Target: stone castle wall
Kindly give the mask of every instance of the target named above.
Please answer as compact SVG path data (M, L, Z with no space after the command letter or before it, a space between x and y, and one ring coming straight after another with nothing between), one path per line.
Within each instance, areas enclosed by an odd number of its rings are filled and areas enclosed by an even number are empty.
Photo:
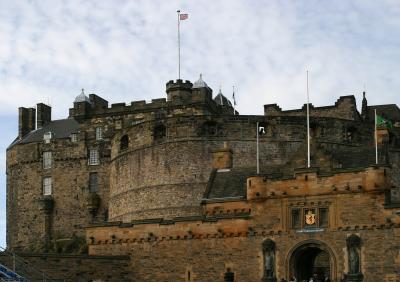
M81 235L84 227L94 221L104 221L108 219L127 221L161 217L172 218L178 216L201 214L200 204L212 169L212 151L223 147L223 143L227 141L233 152L233 167L255 167L256 145L256 121L265 126L266 134L260 137L260 166L267 172L271 166L284 166L294 157L300 160L296 165L300 167L305 165L305 119L301 117L207 116L183 116L177 117L160 115L153 112L147 112L120 116L105 116L93 117L80 124L79 142L73 144L70 139L54 140L50 144L32 143L13 146L7 153L8 179L8 241L10 246L38 248L44 244L46 234L45 229L50 227L52 240L70 237L74 234ZM371 128L355 121L326 118L312 118L312 143L323 144L333 151L337 148L353 148L365 143L365 136L372 135ZM88 185L89 172L98 172L100 204L96 217L92 218L87 208L89 194ZM42 201L42 178L48 175L53 177L54 209L50 218L45 221ZM101 157L100 165L92 166L87 165L88 149L99 148ZM53 152L53 167L47 171L42 169L42 153L49 150ZM165 126L165 136L155 140L155 127L161 124ZM99 125L104 130L104 140L95 141L95 129ZM129 136L129 148L120 151L120 141L123 135ZM345 137L349 128L356 132L351 140ZM41 238L39 244L37 238Z
M212 152L223 147L223 143L227 141L233 153L233 167L255 167L256 149L256 122L260 122L265 126L266 134L260 137L259 145L260 155L260 164L264 167L283 166L300 151L304 152L299 158L299 166L305 166L305 156L304 142L306 129L304 119L293 117L289 119L280 117L271 118L267 120L262 117L219 117L197 116L189 117L169 118L144 122L126 127L116 134L112 141L110 175L110 220L122 220L126 222L139 219L193 215L199 214L199 206L212 170ZM314 128L313 135L316 141L331 146L340 146L344 147L360 145L362 135L369 134L369 128L364 128L356 122L326 118L327 119L314 119ZM154 134L154 129L161 124L165 127L165 136L155 141ZM352 140L344 139L346 130L351 127L359 131L354 135ZM120 151L120 139L126 135L129 139L129 147ZM323 135L320 128L324 128Z
M43 142L22 144L14 146L7 151L7 244L9 248L36 251L55 248L55 240L84 236L84 227L94 221L106 221L108 214L109 173L108 167L109 157L106 143L94 144L93 129L85 131L83 126L77 142L71 142L70 138L52 140L48 145ZM89 172L98 172L98 195L100 199L97 214L93 217L88 210L88 204L90 200L89 185ZM95 166L88 166L88 148L95 147L100 149L100 164ZM52 194L49 198L50 202L45 203L43 193L43 177L52 177ZM42 156L45 151L52 151L52 164L50 169L44 169ZM46 206L50 205L50 210L46 213Z
M307 242L328 245L334 256L334 261L337 266L334 270L335 281L339 281L340 276L347 271L346 238L353 234L357 234L362 240L361 268L366 282L387 281L397 281L392 279L399 279L398 268L400 256L394 239L400 240L400 234L399 229L376 229L370 228L365 230L351 230L335 231L327 233L305 234L300 234L293 232L274 233L273 235L251 234L244 236L232 236L220 234L201 239L170 239L161 241L132 243L119 243L93 247L93 253L127 253L132 254L131 269L141 281L223 281L225 273L229 267L235 275L235 281L262 281L263 273L263 260L262 243L269 238L276 243L276 275L278 279L289 278L287 265L291 254L298 246Z
M396 276L398 280L398 268L400 261L400 251L397 243L400 238L400 220L393 209L385 209L385 191L390 184L389 174L387 168L376 169L372 168L364 171L344 172L330 176L318 176L313 172L301 172L292 180L264 180L264 176L249 178L248 183L248 201L211 203L204 205L204 216L195 218L185 218L166 221L93 227L86 230L90 254L124 255L129 253L132 257L131 267L138 278L144 281L222 281L225 272L229 267L235 274L235 281L260 281L264 273L264 266L262 245L265 240L270 239L276 243L276 277L289 279L292 255L299 245L316 244L325 247L331 257L333 281L338 281L341 275L348 272L348 257L346 247L346 239L353 233L361 238L361 271L364 275L364 281L387 281ZM329 207L329 225L319 230L292 229L290 211L293 207ZM262 197L256 197L257 190Z

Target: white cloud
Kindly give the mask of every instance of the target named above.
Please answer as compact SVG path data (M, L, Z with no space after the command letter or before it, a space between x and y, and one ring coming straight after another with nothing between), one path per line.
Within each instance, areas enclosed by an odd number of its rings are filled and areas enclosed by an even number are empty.
M189 14L189 20L182 22L182 77L194 80L201 71L215 92L221 83L224 91L228 96L234 83L238 90L239 110L246 113L259 113L262 107L248 102L255 101L266 103L278 102L285 107L300 107L303 101L292 98L304 96L305 82L305 69L310 68L311 87L315 104L333 103L337 96L360 92L365 82L369 90L387 94L388 102L395 102L395 89L400 85L394 57L399 59L399 20L394 11L398 10L397 3L389 1L377 4L373 1L360 3L343 1L332 4L308 1L298 3L279 1L198 1L190 3L183 1L119 1L117 6L114 1L64 1L21 2L2 4L0 24L0 39L3 43L0 48L0 110L4 113L14 114L17 107L38 100L46 100L51 96L57 117L67 116L67 106L72 104L73 96L78 94L82 86L89 92L96 92L113 102L147 99L164 96L165 82L177 77L176 48L176 11L178 7Z

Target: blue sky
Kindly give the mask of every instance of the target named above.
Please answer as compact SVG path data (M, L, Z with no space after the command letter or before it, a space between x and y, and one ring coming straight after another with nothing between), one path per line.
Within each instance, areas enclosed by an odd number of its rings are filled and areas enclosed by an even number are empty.
M396 0L366 1L266 1L256 0L139 1L84 1L70 0L14 1L0 0L0 117L3 137L0 141L0 188L0 246L5 246L5 149L17 134L17 108L32 106L39 102L51 103L54 119L68 116L68 109L83 87L87 93L96 93L112 103L165 97L165 82L177 78L177 9L189 14L189 19L181 23L182 55L182 78L195 81L201 72L205 81L217 92L220 85L224 94L231 97L231 86L235 84L238 109L243 114L262 114L262 104L277 103L285 109L302 107L306 96L306 69L310 71L310 98L314 105L332 105L340 95L354 94L360 104L361 94L365 86L370 104L400 103L399 93L400 85L400 2Z

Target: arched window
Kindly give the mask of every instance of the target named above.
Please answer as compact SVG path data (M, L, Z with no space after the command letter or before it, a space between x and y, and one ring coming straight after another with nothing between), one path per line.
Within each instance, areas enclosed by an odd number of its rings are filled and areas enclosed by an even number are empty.
M154 140L159 140L165 137L166 135L166 129L165 125L161 124L159 124L154 127L154 131L153 134Z
M120 142L120 149L121 151L124 150L128 149L129 145L129 137L126 135L125 135L121 137Z
M217 122L213 121L207 121L203 123L200 132L201 135L210 136L216 136L218 132L218 126Z

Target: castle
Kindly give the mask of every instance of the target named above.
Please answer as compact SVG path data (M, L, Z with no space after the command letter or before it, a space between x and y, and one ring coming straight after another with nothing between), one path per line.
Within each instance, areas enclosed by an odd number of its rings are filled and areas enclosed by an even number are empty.
M341 96L333 106L317 107L310 105L311 167L307 167L307 142L306 105L300 109L283 111L277 104L265 105L263 116L239 115L221 91L214 99L211 90L201 77L195 83L179 80L166 83L167 98L110 105L107 101L94 94L77 96L66 120L51 120L51 106L39 103L36 108L19 108L19 135L7 150L7 249L24 254L41 254L46 253L97 256L106 260L119 257L127 258L123 268L113 269L113 273L125 278L105 277L96 266L85 277L110 281L265 281L271 282L296 276L299 281L315 276L318 280L328 277L334 282L345 276L348 281L400 281L400 110L395 104L369 106L364 93L361 113L357 110L355 96ZM374 110L394 125L377 127L378 163L375 158Z

